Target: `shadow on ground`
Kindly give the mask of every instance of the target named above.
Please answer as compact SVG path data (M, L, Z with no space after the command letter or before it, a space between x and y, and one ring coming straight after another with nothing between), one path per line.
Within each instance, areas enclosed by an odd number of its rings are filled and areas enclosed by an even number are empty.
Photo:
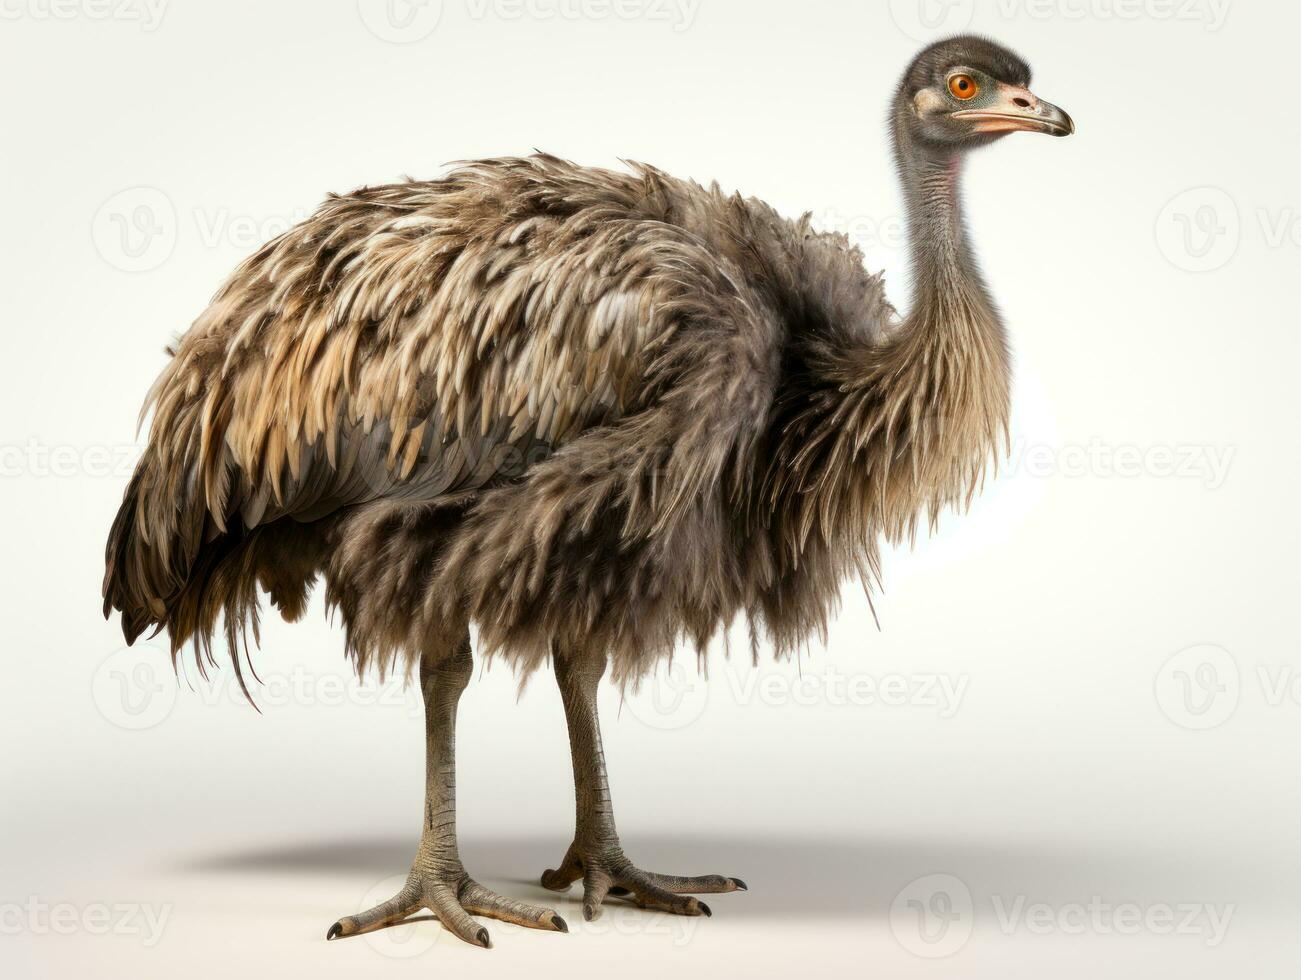
M1147 851L1030 843L908 839L671 838L625 835L627 854L643 868L677 874L723 874L746 879L749 892L709 898L716 910L732 917L768 918L885 916L899 891L922 875L954 875L970 889L977 902L997 896L1007 904L1024 895L1027 903L1075 904L1098 896L1112 903L1239 903L1264 898L1271 869L1215 863L1213 859ZM213 853L185 860L177 870L193 873L266 876L356 875L367 882L406 872L414 852L415 838L325 841ZM538 875L561 860L565 840L467 838L461 845L462 858L474 877L521 900L545 904L551 894L538 885ZM1295 895L1269 896L1294 905Z

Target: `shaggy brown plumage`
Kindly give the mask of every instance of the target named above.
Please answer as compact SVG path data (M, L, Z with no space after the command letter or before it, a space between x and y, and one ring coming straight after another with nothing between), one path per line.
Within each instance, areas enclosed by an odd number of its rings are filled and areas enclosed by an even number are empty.
M780 217L766 205L633 165L630 174L582 168L549 156L476 162L434 181L369 188L328 200L315 214L244 261L179 344L148 398L152 435L108 540L104 612L119 609L128 642L153 625L212 662L211 637L223 613L237 671L240 628L256 624L259 584L289 620L301 616L313 579L324 576L329 601L341 608L357 669L415 663L437 636L476 622L485 647L529 671L559 647L609 652L617 680L633 680L685 639L700 647L740 613L783 654L824 626L846 576L876 577L878 540L896 541L970 498L1006 428L1009 381L1004 331L964 245L953 160L902 129L895 140L908 194L918 281L912 314L901 321L847 240Z
M1006 414L1001 346L992 322L954 337L919 318L896 326L879 284L846 241L782 219L766 207L639 167L630 175L582 169L548 157L480 162L439 181L379 188L336 199L243 264L181 343L152 393L153 433L109 543L106 606L121 609L128 640L152 624L166 624L176 646L197 635L205 644L223 610L232 633L255 614L259 581L290 619L301 613L310 581L321 571L345 621L358 667L422 653L424 636L460 612L477 622L487 645L532 668L552 642L611 650L618 677L636 675L684 635L701 644L738 612L747 612L785 650L822 622L847 572L872 568L878 534L903 534L921 509L935 510L968 494Z
M584 169L548 156L475 162L435 182L411 182L329 199L318 213L247 260L181 342L150 396L152 435L109 538L104 611L120 610L128 642L152 625L170 631L174 654L193 637L201 669L213 661L212 636L221 617L241 682L240 628L257 624L259 586L289 620L302 616L313 580L323 575L358 669L419 665L426 716L425 826L406 884L392 899L330 925L329 940L365 934L430 910L452 934L481 947L491 942L477 915L551 932L568 931L559 914L496 894L473 879L459 858L455 820L456 706L473 669L468 624L477 623L484 650L508 656L524 675L552 655L569 731L576 800L574 843L540 883L562 893L581 880L584 918L596 918L609 895L680 916L711 915L697 895L744 891L745 882L723 874L688 877L643 871L626 856L616 831L597 714L597 688L609 666L619 682L633 682L685 638L699 648L741 614L784 655L824 625L847 576L878 579L878 542L902 540L972 496L1007 429L1008 357L1003 329L966 244L957 186L963 153L1015 128L1068 135L1070 118L1029 91L1026 65L1000 46L969 36L923 50L905 75L893 104L894 144L907 199L916 283L912 312L900 320L848 241L781 218L766 206L634 165L629 173Z

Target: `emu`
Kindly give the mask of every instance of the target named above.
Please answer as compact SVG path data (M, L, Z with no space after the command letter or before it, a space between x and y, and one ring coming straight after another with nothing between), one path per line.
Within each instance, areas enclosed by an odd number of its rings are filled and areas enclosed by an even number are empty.
M438 181L410 181L328 198L315 214L244 261L177 345L145 403L153 424L107 543L104 612L118 610L128 643L150 628L170 634L173 662L189 642L202 672L213 666L217 624L246 695L244 630L256 628L261 590L288 621L300 618L318 576L346 626L346 650L358 671L418 670L426 711L427 784L422 837L405 887L386 904L331 925L330 940L385 928L426 909L462 940L488 948L489 934L474 915L566 933L557 913L499 896L470 878L457 853L454 736L458 700L472 673L471 624L484 656L503 657L524 676L549 663L560 686L570 737L578 816L571 848L541 884L560 893L582 881L584 917L595 918L609 895L677 915L710 915L699 895L745 889L739 878L679 877L640 870L624 854L615 827L595 705L600 679L631 685L684 642L700 649L739 617L781 657L824 628L846 578L877 584L881 543L905 541L970 500L1008 433L1009 357L1006 335L964 231L959 186L963 157L1015 130L1069 136L1070 116L1029 92L1030 69L1018 56L989 40L965 35L928 46L906 70L892 104L892 144L907 203L914 290L909 315L899 317L849 241L782 218L767 206L634 164L628 173L582 168L548 155L468 163Z

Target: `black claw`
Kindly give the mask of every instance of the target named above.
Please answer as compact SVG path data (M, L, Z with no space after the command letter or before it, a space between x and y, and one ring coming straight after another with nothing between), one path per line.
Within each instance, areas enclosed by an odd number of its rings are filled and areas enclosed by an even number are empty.
M698 902L699 907L702 914L707 917L712 917L712 912L709 906L703 902Z
M476 935L476 939L481 947L487 949L491 948L490 936L486 929L481 928Z
M743 880L736 878L732 878L731 880L738 890L744 891L748 891L748 885Z
M332 941L342 936L342 926L340 922L336 922L329 929L326 937L327 941Z
M552 924L557 932L568 933L569 931L567 924L564 919L557 915L552 915Z

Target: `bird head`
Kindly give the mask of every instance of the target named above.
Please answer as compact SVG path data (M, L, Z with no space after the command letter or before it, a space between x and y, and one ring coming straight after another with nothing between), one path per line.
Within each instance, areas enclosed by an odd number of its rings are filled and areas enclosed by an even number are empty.
M1030 67L1017 55L1001 45L979 36L965 35L937 42L920 52L906 72L896 95L895 114L898 135L916 144L928 145L941 150L963 150L982 146L1012 132L1023 131L1066 137L1074 132L1074 124L1068 113L1030 92Z

